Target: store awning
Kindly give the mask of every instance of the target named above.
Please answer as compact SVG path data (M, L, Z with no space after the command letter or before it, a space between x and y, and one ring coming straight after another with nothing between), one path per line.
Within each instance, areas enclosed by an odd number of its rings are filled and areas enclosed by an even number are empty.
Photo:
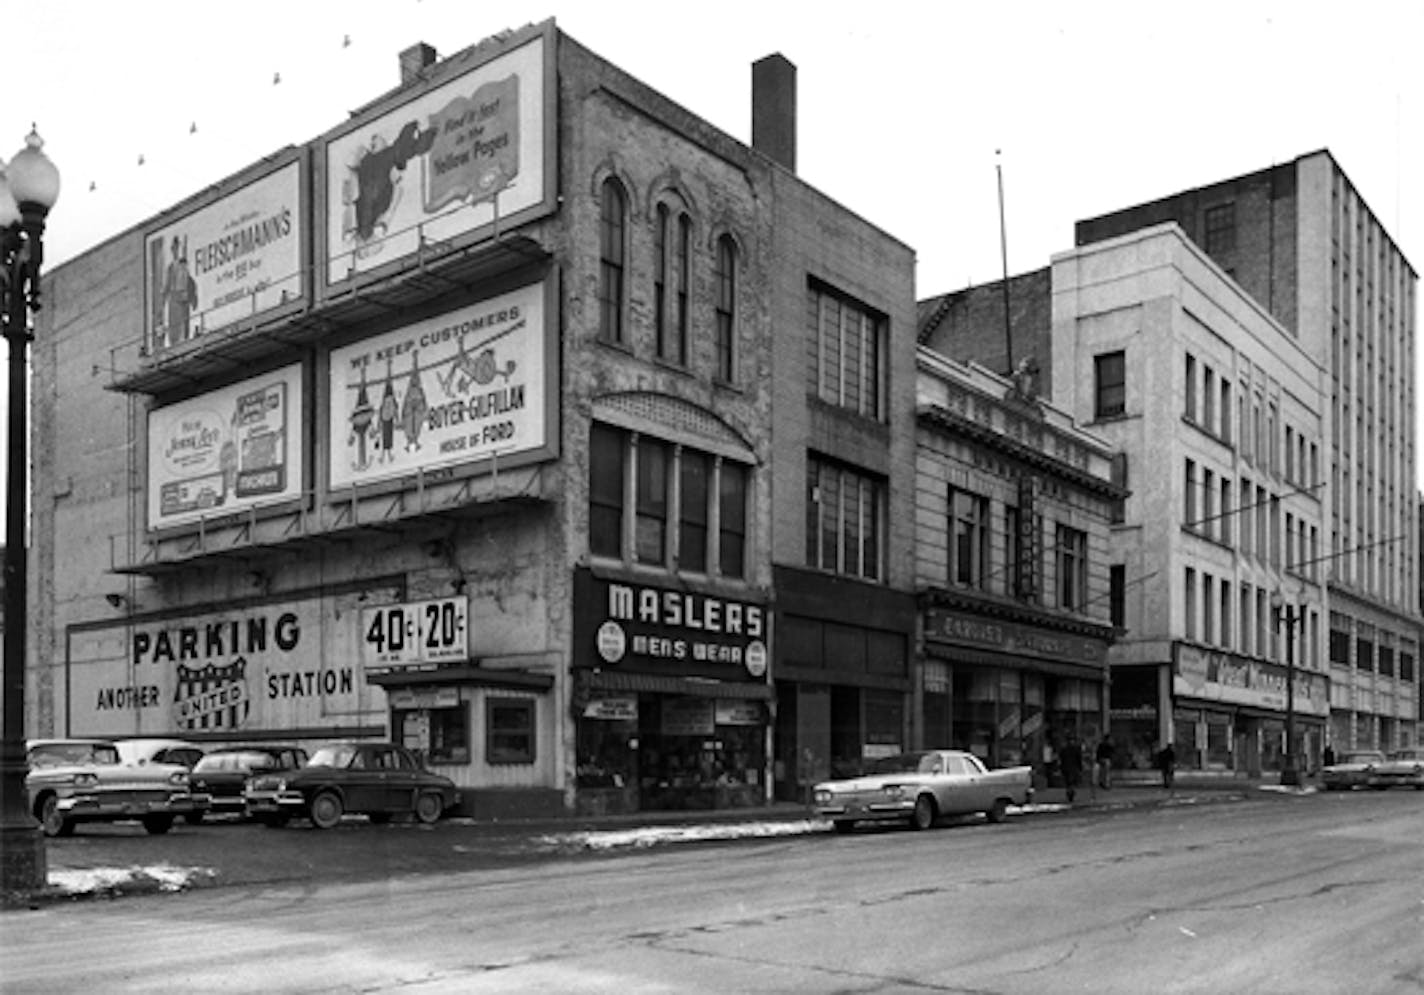
M387 688L417 686L460 685L476 685L492 687L543 690L552 688L554 680L551 674L509 669L497 669L470 664L461 666L395 670L384 673L367 673L367 683Z
M603 691L657 693L706 698L754 700L771 700L773 696L771 686L758 682L730 682L628 672L596 670L582 672L581 676L590 690Z
M1106 665L1082 664L1002 653L931 643L927 648L930 655L951 665L962 664L1038 672L1099 682L1109 680L1110 672Z

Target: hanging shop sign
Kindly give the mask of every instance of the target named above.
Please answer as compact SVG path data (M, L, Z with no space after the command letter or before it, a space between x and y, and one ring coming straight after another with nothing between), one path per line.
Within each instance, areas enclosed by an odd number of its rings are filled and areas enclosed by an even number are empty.
M729 597L594 577L587 569L575 572L575 666L625 669L629 671L732 680L763 681L767 671L768 612L763 604Z
M360 594L306 598L154 621L71 630L69 635L67 667L68 727L75 736L230 734L234 738L256 733L318 734L329 726L384 728L385 693L367 684L356 661ZM394 590L365 591L365 596L394 596Z
M414 668L431 668L443 662L467 660L469 653L468 596L460 596L367 607L360 612L361 663L369 674Z
M547 283L541 282L332 351L330 358L330 479L332 488L443 470L484 460L498 466L516 455L547 452L550 399L554 397L546 320Z
M583 717L608 721L636 721L638 717L638 701L636 696L620 696L591 699L584 707Z
M260 317L283 306L302 304L307 292L303 282L303 248L302 161L294 161L214 202L148 234L145 240L145 347L150 354L159 354L247 319Z
M155 530L244 511L260 504L276 503L300 497L304 484L300 447L303 434L302 366L296 365L148 412L148 526Z
M1292 679L1283 665L1189 645L1176 643L1173 683L1174 694L1203 700L1230 703L1284 712L1289 708L1298 713L1327 718L1330 710L1328 685L1323 675L1296 668Z
M491 48L494 55L471 70L378 117L360 122L325 144L326 278L329 285L411 261L419 251L429 255L434 245L448 250L494 236L501 226L512 227L552 211L555 202L553 158L554 144L553 27L548 23Z

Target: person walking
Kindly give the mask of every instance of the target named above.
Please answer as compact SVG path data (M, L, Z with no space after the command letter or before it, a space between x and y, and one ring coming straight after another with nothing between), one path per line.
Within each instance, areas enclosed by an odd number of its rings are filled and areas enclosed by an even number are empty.
M1070 733L1067 741L1059 752L1059 764L1064 783L1067 801L1073 804L1078 786L1081 782L1084 764L1083 751L1075 733Z
M1332 745L1328 744L1324 748L1322 760L1322 765L1327 767L1334 765L1336 760L1335 753Z
M1167 741L1159 751L1157 757L1157 763L1162 777L1163 787L1170 792L1174 786L1175 766L1176 760L1173 742Z
M1106 733L1098 744L1095 753L1095 759L1097 767L1097 780L1098 786L1104 789L1111 789L1112 764L1115 754L1115 747L1110 733Z

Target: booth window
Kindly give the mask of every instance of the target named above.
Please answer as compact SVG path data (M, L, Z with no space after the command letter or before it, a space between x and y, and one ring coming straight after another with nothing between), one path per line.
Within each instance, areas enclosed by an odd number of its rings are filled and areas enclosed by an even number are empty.
M468 709L462 705L454 708L425 708L393 711L393 729L398 730L404 745L417 751L425 763L454 764L467 764L471 761Z
M531 700L508 698L489 698L486 702L486 759L489 764L533 763L535 757L535 703Z

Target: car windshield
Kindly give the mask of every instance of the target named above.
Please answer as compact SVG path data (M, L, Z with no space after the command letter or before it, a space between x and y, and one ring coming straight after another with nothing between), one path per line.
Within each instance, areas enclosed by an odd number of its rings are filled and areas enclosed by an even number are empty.
M31 767L45 767L78 764L114 765L120 762L117 749L111 745L105 744L77 743L51 743L38 745L29 750L28 759Z
M307 766L324 766L338 768L345 768L349 766L357 753L357 747L347 744L336 744L322 747L316 750L308 762Z
M221 770L246 771L273 767L277 766L276 760L268 753L261 751L235 751L205 755L199 760L193 769L195 773Z
M1383 755L1375 751L1366 751L1362 752L1351 752L1344 754L1341 762L1348 764L1363 764L1376 763L1383 760Z
M934 771L938 760L938 754L921 752L902 754L879 759L872 764L869 773L874 774L915 773L929 773Z

